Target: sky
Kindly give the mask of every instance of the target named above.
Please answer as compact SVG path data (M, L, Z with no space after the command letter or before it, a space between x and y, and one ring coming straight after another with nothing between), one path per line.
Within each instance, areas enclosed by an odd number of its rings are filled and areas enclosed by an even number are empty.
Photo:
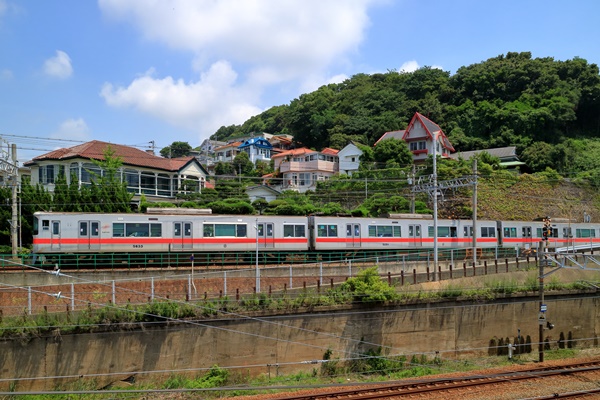
M439 68L454 74L458 68L511 52L531 51L533 57L550 57L562 61L578 57L600 65L600 2L595 0L503 0L65 0L0 0L0 144L16 144L20 163L57 148L98 140L158 151L178 140L197 147L220 127L241 123L273 106L285 104L328 83L341 82L355 74L400 71L410 72L425 66Z

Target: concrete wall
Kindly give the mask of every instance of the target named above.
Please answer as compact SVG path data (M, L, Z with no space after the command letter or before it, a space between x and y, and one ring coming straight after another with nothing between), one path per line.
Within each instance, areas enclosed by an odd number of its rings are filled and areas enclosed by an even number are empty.
M12 383L17 391L51 389L81 380L92 381L98 388L133 377L139 383L175 373L195 375L204 373L203 369L216 365L223 367L239 367L231 373L252 374L286 374L320 367L310 361L320 360L327 349L332 349L334 358L353 357L369 348L369 343L384 346L384 353L391 355L427 353L432 357L438 350L442 358L457 358L487 354L491 338L514 338L520 328L522 336L530 335L533 343L538 337L538 297L510 297L487 304L472 301L437 303L420 303L398 306L391 306L320 309L301 315L284 315L197 321L181 325L146 326L143 330L113 331L74 335L59 335L20 341L0 341L0 390L8 390ZM563 331L565 339L571 331L573 339L586 339L577 343L578 347L596 345L600 323L600 300L592 293L575 295L547 296L548 319L555 324L554 330L544 332L555 342Z

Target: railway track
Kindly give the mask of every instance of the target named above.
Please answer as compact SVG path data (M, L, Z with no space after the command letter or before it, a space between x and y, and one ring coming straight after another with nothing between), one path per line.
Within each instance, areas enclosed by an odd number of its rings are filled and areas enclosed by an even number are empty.
M459 396L458 391L466 389L472 389L488 385L506 385L520 381L537 380L551 377L564 376L600 370L600 360L582 363L567 363L556 366L539 367L516 371L483 375L475 375L458 378L428 379L405 381L400 382L363 386L357 388L305 394L300 393L278 397L270 397L271 400L338 399L370 399L393 398L425 398L429 396L445 394L449 396ZM600 388L577 391L573 391L562 393L553 393L547 396L533 397L531 399L581 398L595 394L600 395Z

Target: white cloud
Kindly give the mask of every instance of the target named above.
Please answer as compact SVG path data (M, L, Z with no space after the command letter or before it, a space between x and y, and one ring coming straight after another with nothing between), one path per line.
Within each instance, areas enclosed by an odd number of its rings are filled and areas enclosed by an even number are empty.
M116 87L109 83L105 83L100 93L108 105L119 108L133 108L139 111L166 121L175 126L198 132L203 137L208 136L216 131L220 126L242 123L251 116L263 111L252 104L257 102L257 94L255 90L241 86L236 86L237 75L228 62L220 61L213 64L206 73L202 74L198 81L187 83L180 79L176 81L173 77L156 78L152 76L154 70L136 79L127 87Z
M0 80L11 80L13 77L13 72L9 69L3 69L1 70L0 71Z
M86 123L81 117L77 119L68 119L61 123L57 131L51 134L51 138L86 141L90 141L90 130Z
M292 0L281 1L263 0L242 1L236 0L203 1L187 0L134 0L125 2L120 0L98 0L99 7L106 17L134 25L146 40L163 44L171 48L189 52L191 57L190 65L200 76L198 81L186 82L171 76L155 78L148 74L134 80L126 87L116 87L109 82L104 85L100 94L110 106L129 107L162 119L174 125L194 130L207 137L222 125L238 124L263 110L258 105L269 88L286 87L286 91L295 95L338 79L343 80L343 74L327 79L328 71L333 65L345 65L347 55L357 50L370 23L367 13L369 6L385 0L322 0L318 1Z
M408 61L402 64L399 71L402 72L413 72L420 68L417 62L418 61L412 60L412 61Z
M375 0L359 0L349 1L327 0L315 1L293 0L279 1L265 0L243 1L234 0L206 1L173 0L168 2L161 0L127 1L115 0L99 0L100 9L111 18L128 21L137 26L147 39L163 43L173 48L183 49L215 59L222 59L259 65L269 65L288 70L294 69L298 75L309 69L326 65L347 52L354 50L361 41L369 21L366 10Z
M62 79L66 79L72 75L73 69L71 64L71 60L67 53L57 50L56 52L56 56L51 58L47 59L44 64L44 73L52 77Z
M403 72L410 73L415 71L421 67L415 60L411 60L406 62L401 65L399 72ZM433 65L429 68L442 70L444 69L440 66L436 65Z

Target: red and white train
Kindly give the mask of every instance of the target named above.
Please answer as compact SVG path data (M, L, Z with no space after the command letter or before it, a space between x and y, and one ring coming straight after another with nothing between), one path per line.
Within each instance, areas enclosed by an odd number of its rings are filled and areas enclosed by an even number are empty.
M433 248L434 237L432 217L407 214L394 215L387 218L364 218L321 216L256 216L197 214L181 214L174 211L166 213L121 213L117 214L37 212L34 216L33 250L35 254L77 253L188 252L192 253L213 252L249 252L259 250L290 252L364 250L416 250ZM528 249L541 247L543 221L501 221L477 220L477 248L501 247L519 249ZM548 243L551 248L600 243L600 224L559 222L552 222ZM438 219L438 249L464 249L473 247L473 221Z

